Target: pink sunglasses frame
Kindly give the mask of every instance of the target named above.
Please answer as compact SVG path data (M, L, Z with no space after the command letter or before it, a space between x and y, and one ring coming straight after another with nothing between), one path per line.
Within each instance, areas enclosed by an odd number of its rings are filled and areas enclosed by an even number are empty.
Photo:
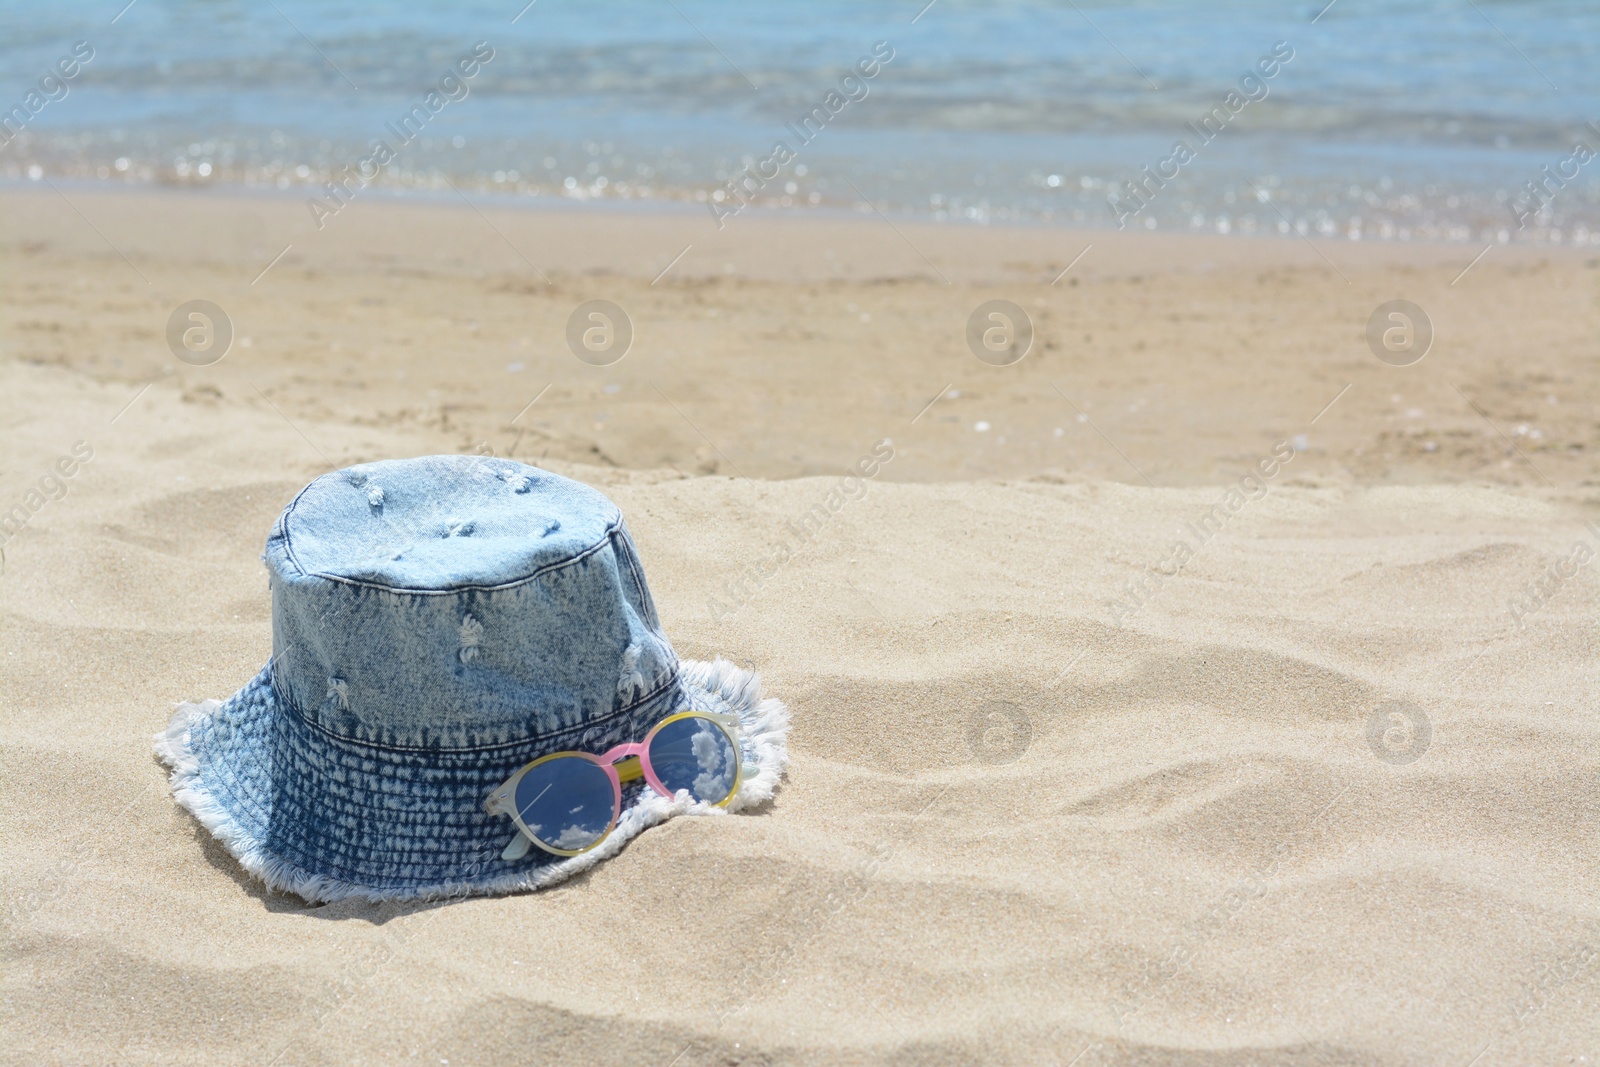
M619 744L599 755L578 751L567 751L552 753L526 764L492 792L483 805L488 815L505 815L511 818L518 831L502 853L502 860L520 859L532 847L563 857L577 856L598 847L613 831L621 814L621 787L623 782L643 778L656 793L669 798L675 795L663 785L649 761L649 748L655 737L664 727L687 718L705 719L722 729L732 744L736 756L735 777L728 796L713 806L726 807L738 793L744 778L743 751L738 737L739 719L735 716L689 710L676 713L658 722L640 742ZM613 810L608 826L593 842L578 850L557 849L540 841L531 833L512 799L521 780L529 771L543 763L560 758L579 758L596 764L606 773L613 790Z

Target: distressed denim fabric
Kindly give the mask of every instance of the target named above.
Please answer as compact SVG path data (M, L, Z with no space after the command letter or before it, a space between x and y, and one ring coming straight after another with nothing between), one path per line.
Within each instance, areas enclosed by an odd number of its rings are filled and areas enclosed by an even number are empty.
M482 805L489 792L525 763L556 750L598 751L641 738L660 718L686 707L735 712L758 728L743 742L746 760L773 772L766 794L782 770L786 714L759 700L759 683L730 665L694 665L687 679L661 627L631 539L615 504L588 486L519 463L483 457L436 456L368 464L322 476L301 491L274 526L264 552L272 593L274 657L250 684L221 705L186 707L157 741L158 752L174 767L175 793L257 876L313 900L359 895L382 899L533 886L537 869L562 860L536 849L515 862L499 856L516 829L507 818L486 816ZM779 748L761 751L762 736Z

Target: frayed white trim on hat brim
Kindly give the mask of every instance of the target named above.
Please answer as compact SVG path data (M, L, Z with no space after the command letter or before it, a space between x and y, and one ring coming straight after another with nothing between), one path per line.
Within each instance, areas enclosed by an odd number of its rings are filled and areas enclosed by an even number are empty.
M748 746L758 773L746 775L736 796L725 808L681 798L666 798L649 790L622 814L611 834L596 849L529 871L404 889L372 888L309 872L277 857L208 792L190 742L190 727L222 706L219 700L179 703L168 728L154 736L155 755L170 768L173 799L190 812L235 858L243 869L274 891L291 893L313 904L356 898L375 903L399 900L434 900L477 895L495 895L546 888L567 880L620 853L628 842L645 830L678 815L715 816L755 808L773 797L788 765L787 736L791 716L781 700L762 697L759 675L719 658L713 661L681 661L680 671L696 706L704 693L715 706L696 709L736 714L741 720L741 738Z

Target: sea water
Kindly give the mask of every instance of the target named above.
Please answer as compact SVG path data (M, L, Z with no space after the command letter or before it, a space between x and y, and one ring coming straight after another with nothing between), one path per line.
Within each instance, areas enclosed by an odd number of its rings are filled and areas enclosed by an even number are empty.
M1033 223L1161 231L1301 235L1315 239L1600 242L1600 165L1578 149L1600 152L1600 5L1588 0L1354 0L1095 3L1087 0L725 2L721 0L550 0L406 5L363 0L0 4L0 106L11 118L0 148L0 180L247 187L305 198L310 214L362 196L498 196L525 204L698 211L725 227L749 212L854 212L972 224ZM435 112L426 96L482 41L494 55ZM44 82L79 41L94 53L71 80ZM392 158L363 166L381 141Z

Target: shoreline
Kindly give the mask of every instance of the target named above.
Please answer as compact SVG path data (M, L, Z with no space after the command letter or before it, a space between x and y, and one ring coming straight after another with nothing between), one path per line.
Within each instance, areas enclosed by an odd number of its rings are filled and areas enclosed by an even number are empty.
M936 218L924 212L885 212L895 225L940 229L1054 233L1136 239L1155 238L1302 243L1307 240L1337 248L1481 248L1485 243L1503 249L1600 254L1600 229L1588 234L1584 242L1521 239L1511 230L1507 240L1476 234L1447 239L1439 237L1381 237L1365 232L1355 239L1343 234L1254 231L1133 227L1119 228L1111 224L1099 226L1053 218L1002 219ZM575 197L552 193L503 193L477 188L368 186L354 202L418 208L462 206L464 197L473 207L519 214L635 218L704 218L714 226L719 219L706 202L676 197ZM312 184L284 188L242 183L162 181L135 183L101 178L51 178L52 183L65 192L96 197L169 197L297 204L311 217L307 203L324 192ZM811 223L850 223L878 218L878 208L857 199L853 208L837 203L784 206L754 203L727 217L725 227L739 226L745 221ZM41 180L20 176L0 176L0 198L50 192Z
M1588 340L1600 332L1592 290L1600 256L1571 248L1425 246L896 224L872 217L827 221L742 217L719 232L708 219L359 201L319 233L296 201L275 198L67 193L0 191L5 359L64 367L93 379L174 388L196 404L277 409L292 424L407 424L435 451L469 451L633 469L777 479L845 472L870 442L889 437L900 456L885 477L901 481L1100 480L1171 486L1226 483L1284 440L1297 449L1294 477L1314 486L1477 482L1574 487L1600 483L1600 378ZM1437 337L1426 359L1405 368L1379 362L1363 334L1376 308L1400 296L1425 308ZM208 367L179 363L164 341L171 313L195 298L222 306L237 337L226 358ZM977 360L964 334L979 305L999 298L1023 310L1034 328L1031 348L1014 366ZM610 300L628 315L633 341L620 361L601 367L575 359L567 334L579 304Z
M719 243L741 254L740 276L794 281L816 278L860 280L934 272L917 251L925 243L958 254L936 262L955 282L1022 281L1002 260L1015 254L1056 255L1062 268L1087 244L1092 244L1123 269L1186 269L1225 265L1355 267L1468 265L1487 245L1460 241L1386 241L1090 228L1070 226L887 218L867 210L805 209L805 214L752 207L720 228L703 207L667 210L540 198L537 204L444 192L437 196L365 195L317 229L302 197L272 190L222 186L201 189L57 183L60 191L36 182L0 182L0 242L52 240L82 251L117 243L109 229L97 236L82 225L101 226L104 214L137 223L141 215L161 220L160 233L203 233L220 219L247 216L268 230L312 254L323 248L331 266L362 241L373 254L427 262L392 236L400 218L411 218L428 227L447 222L452 229L477 230L472 247L493 245L501 219L527 230L547 223L565 238L582 232L660 234L702 245ZM774 244L813 246L818 232L841 243L898 246L900 252L861 262L859 270L796 273L793 257L773 249ZM1600 251L1579 245L1487 244L1491 258L1578 266L1600 260ZM560 245L546 244L540 254L558 253L538 265L569 272L593 272L599 264ZM239 252L241 229L235 224L225 240L208 244L207 251L243 268L250 263ZM178 257L171 242L156 241L149 254ZM79 202L102 205L101 212L77 213ZM56 217L76 219L77 227L51 225ZM606 268L617 273L630 273L620 261ZM7 211L9 204L30 204L28 211ZM1081 264L1092 273L1102 255Z

